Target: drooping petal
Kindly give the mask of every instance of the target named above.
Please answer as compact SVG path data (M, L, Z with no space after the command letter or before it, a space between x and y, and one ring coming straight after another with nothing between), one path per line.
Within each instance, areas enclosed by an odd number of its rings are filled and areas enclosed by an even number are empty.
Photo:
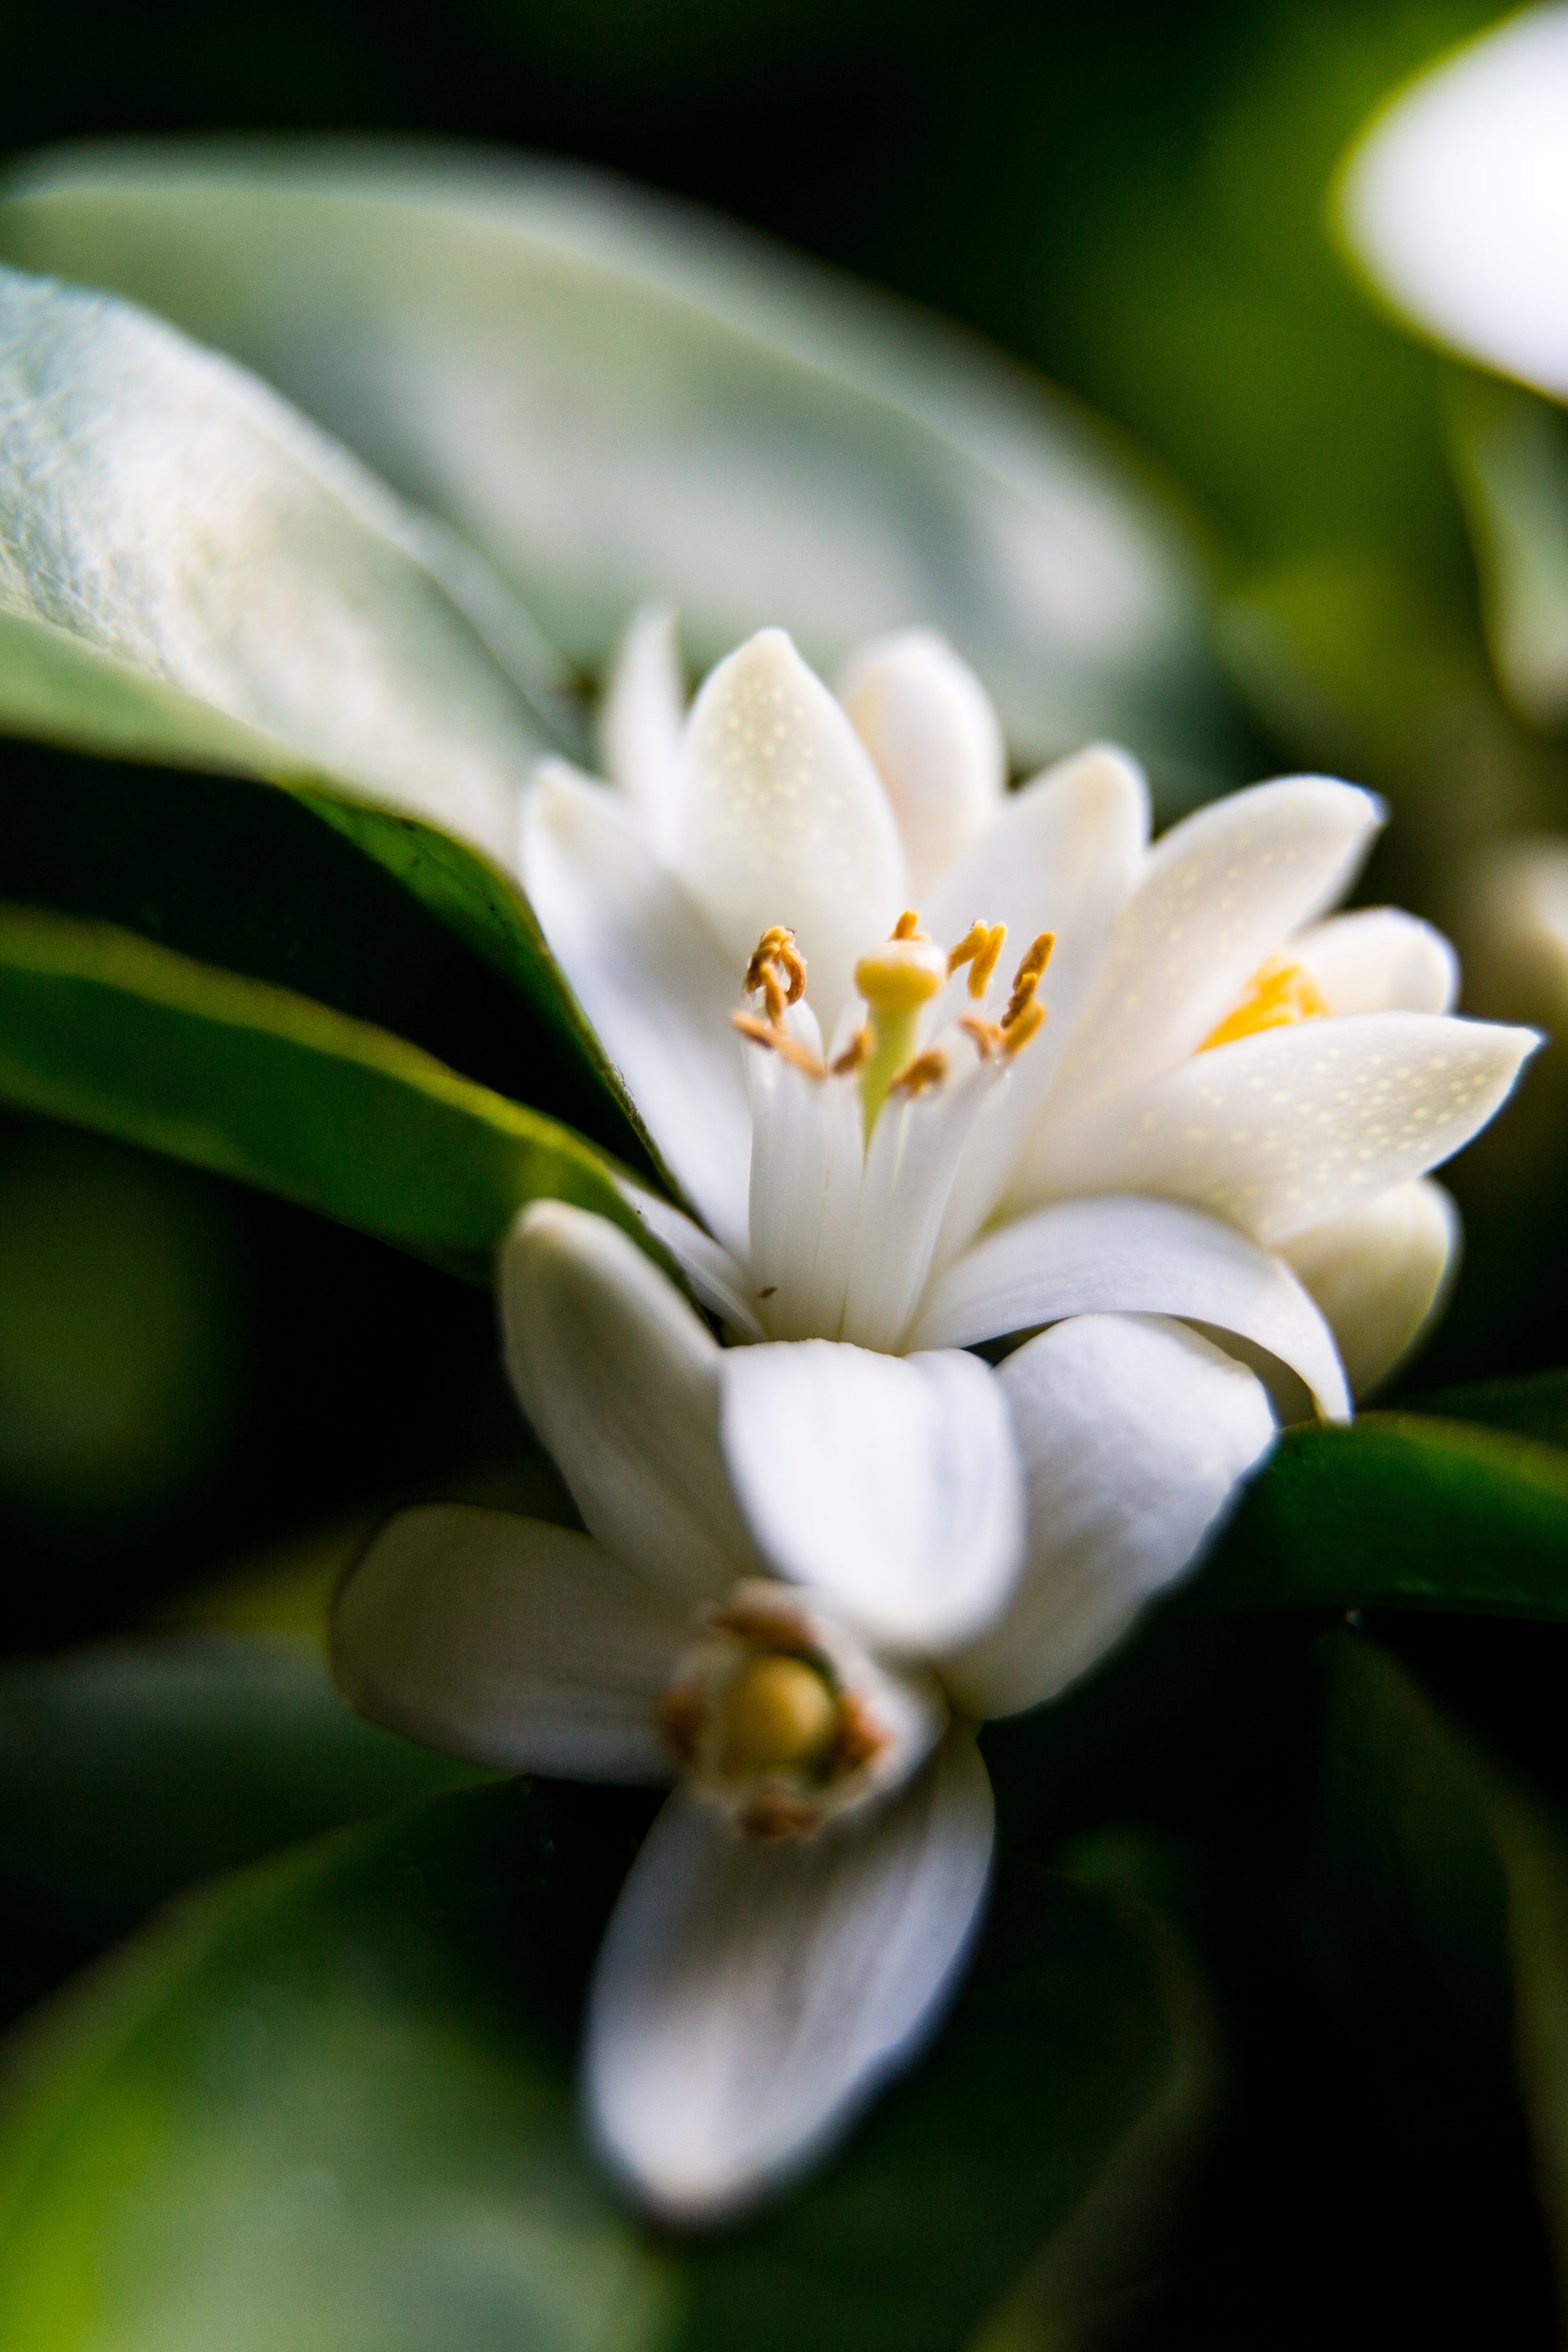
M854 962L889 930L908 897L907 869L901 844L881 781L841 707L800 657L784 631L765 628L717 666L695 698L686 735L677 868L741 971L764 929L780 924L794 929L809 969L811 1001L829 1034L849 991Z
M585 2074L591 2117L604 2152L641 2197L669 2219L691 2222L723 2220L790 2178L838 2136L935 2028L973 1938L988 1879L994 1831L991 1787L969 1730L954 1726L929 1766L884 1810L800 1843L763 1843L738 1837L718 1813L683 1791L669 1800L642 1848L608 1927L590 1998Z
M1149 826L1149 794L1141 769L1114 747L1093 746L1044 772L1009 797L995 823L933 891L925 919L934 937L952 942L977 919L1005 922L1008 937L992 993L1005 990L1019 958L1043 930L1055 933L1056 945L1038 995L1049 1013L1047 1024L1015 1064L1007 1094L966 1152L955 1181L938 1252L941 1260L963 1246L994 1209L1052 1083L1100 970L1113 926L1131 896L1144 862Z
M757 1340L766 1336L752 1302L753 1293L747 1267L680 1210L628 1178L619 1179L620 1193L677 1263L702 1306L749 1338Z
M1317 1303L1332 1329L1352 1392L1359 1400L1375 1389L1409 1356L1443 1304L1457 1268L1462 1235L1458 1210L1448 1194L1433 1181L1424 1178L1392 1189L1358 1209L1298 1234L1280 1251Z
M1006 785L1006 755L998 717L976 675L939 633L917 627L880 639L858 650L838 681L838 697L883 781L903 841L912 888L918 898L1000 814Z
M506 1770L610 1780L658 1781L672 1778L672 1760L658 1731L657 1710L690 1631L689 1616L588 1537L532 1520L461 1506L435 1506L405 1511L384 1527L339 1596L332 1620L332 1661L339 1689L361 1714L429 1746Z
M749 1269L751 1296L769 1334L784 1339L837 1333L842 1317L863 1177L862 1111L853 1077L811 1076L769 1050L753 1048L746 1058L753 1125Z
M1331 1336L1319 1310L1289 1269L1228 1224L1173 1201L1114 1195L1065 1202L1005 1224L984 1237L932 1284L910 1334L911 1346L949 1349L1072 1317L1099 1313L1152 1313L1181 1318L1236 1333L1280 1360L1300 1375L1326 1418L1347 1418L1350 1402Z
M1495 1114L1538 1040L1532 1031L1437 1015L1387 1012L1311 1021L1248 1036L1201 1055L1062 1132L1031 1175L1058 1193L1137 1192L1191 1201L1272 1246L1440 1163L1460 1149Z
M559 1466L592 1533L616 1557L690 1599L715 1599L740 1575L757 1573L758 1557L742 1525L719 1446L721 1349L679 1294L626 1234L605 1220L554 1201L531 1204L519 1218L502 1251L499 1285L508 1370L525 1412Z
M1384 294L1429 333L1486 364L1568 399L1568 18L1561 7L1528 8L1425 73L1377 118L1344 174L1340 212L1352 244Z
M632 804L654 846L664 856L672 855L679 814L681 747L685 722L685 696L677 647L675 615L666 605L647 605L637 612L624 640L605 692L600 717L600 735L606 775Z
M1399 909L1381 907L1334 917L1300 933L1289 942L1285 952L1303 965L1333 1014L1396 1011L1440 1013L1450 1012L1458 991L1458 962L1451 944L1432 926Z
M1266 783L1212 803L1178 824L1154 846L1140 887L1113 931L1093 997L1066 1054L1058 1083L1027 1151L1030 1160L1091 1106L1174 1066L1191 1055L1239 1001L1250 978L1284 940L1331 904L1350 883L1384 814L1373 795L1332 780L1301 776Z
M690 899L608 792L552 761L542 769L525 801L521 844L523 882L552 949L671 1170L722 1242L744 1249L750 1122L738 1040L728 1016L740 999L744 964L726 953Z
M861 1629L896 1652L938 1652L973 1637L1001 1611L1017 1571L1023 1541L1023 1481L1006 1406L994 1373L976 1359L953 1350L897 1358L822 1340L727 1350L721 1370L722 1445L742 1509L763 1554L777 1572L822 1592Z
M1013 1713L1053 1696L1102 1656L1151 1599L1187 1571L1240 1482L1268 1452L1277 1430L1266 1391L1254 1373L1184 1327L1155 1318L1094 1315L1058 1324L1008 1358L1000 1373L1018 1429L1029 1486L1029 1559L1006 1615L983 1642L943 1672L960 1704L982 1717Z

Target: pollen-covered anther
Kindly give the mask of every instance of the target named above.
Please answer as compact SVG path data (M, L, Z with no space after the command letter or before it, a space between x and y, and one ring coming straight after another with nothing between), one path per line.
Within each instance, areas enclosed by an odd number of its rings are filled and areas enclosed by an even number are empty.
M863 1024L854 1032L846 1046L829 1066L831 1075L837 1076L852 1075L868 1060L872 1051L873 1042L869 1029Z
M731 1012L731 1024L742 1036L763 1048L778 1053L781 1057L809 1076L820 1079L826 1076L826 1068L820 1058L791 1034L781 1020L776 1021L741 1012Z
M946 1055L939 1048L931 1048L917 1055L898 1071L889 1082L889 1092L899 1092L912 1097L931 1087L939 1085L947 1077L949 1066Z
M764 931L748 964L743 983L745 993L763 993L769 1023L774 1025L781 1022L785 1008L802 999L807 983L806 965L797 948L793 931L783 926L773 926Z
M983 997L995 969L1006 935L1006 924L987 925L977 920L961 940L948 953L948 971L950 976L968 962L971 967L967 984L970 996L976 1001Z
M1237 1006L1206 1036L1196 1051L1201 1053L1276 1027L1328 1016L1331 1008L1305 966L1282 954L1270 957L1251 977Z
M1006 1031L1018 1022L1034 1001L1041 979L1049 963L1056 941L1054 933L1047 931L1038 935L1022 959L1015 974L1010 1000L1002 1016L1001 1026Z

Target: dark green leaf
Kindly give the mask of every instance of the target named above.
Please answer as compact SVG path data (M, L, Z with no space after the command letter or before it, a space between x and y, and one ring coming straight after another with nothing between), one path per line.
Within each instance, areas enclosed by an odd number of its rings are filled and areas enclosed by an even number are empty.
M581 2142L572 2094L581 1985L646 1804L641 1799L521 1787L462 1795L289 1856L205 1892L81 1986L32 2036L0 2146L0 2345L8 2352L345 2352L649 2351L731 2352L953 2352L1101 2179L1146 2116L1164 2113L1192 2054L1167 1947L1123 1901L1026 1865L1004 1876L993 1925L949 2028L912 2079L892 2091L826 2175L771 2214L714 2241L659 2242L597 2179Z
M1568 1451L1502 1431L1409 1413L1369 1413L1350 1429L1308 1428L1289 1432L1267 1470L1253 1485L1190 1598L1194 1607L1320 1609L1405 1608L1457 1610L1568 1619Z
M995 693L1018 756L1030 759L1107 732L1184 763L1211 761L1223 724L1203 634L1203 587L1180 531L1109 440L1047 387L950 330L653 197L519 159L304 142L269 149L212 144L75 152L32 166L0 221L4 250L24 265L127 292L258 369L411 496L468 534L517 584L554 640L584 664L601 664L638 597L658 593L679 604L704 662L766 622L792 627L810 658L835 665L857 639L916 620L945 627Z
M0 1099L90 1127L267 1189L481 1282L489 1280L492 1253L518 1208L533 1196L559 1196L615 1219L640 1236L640 1223L622 1204L609 1164L568 1129L465 1080L401 1040L289 993L205 967L113 928L13 908L0 911Z

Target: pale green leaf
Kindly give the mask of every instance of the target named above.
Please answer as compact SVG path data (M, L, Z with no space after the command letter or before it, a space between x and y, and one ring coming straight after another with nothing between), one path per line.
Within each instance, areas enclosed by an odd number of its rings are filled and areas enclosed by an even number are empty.
M967 337L668 201L548 163L344 142L68 150L25 168L0 218L0 248L17 262L131 294L258 370L423 505L457 526L512 581L555 641L585 665L601 664L638 598L658 593L680 609L689 653L704 663L763 623L790 626L810 658L831 667L861 637L913 621L945 628L998 698L1016 754L1028 760L1105 733L1177 763L1216 756L1218 698L1204 644L1204 594L1193 553L1171 515L1099 429L1049 389Z

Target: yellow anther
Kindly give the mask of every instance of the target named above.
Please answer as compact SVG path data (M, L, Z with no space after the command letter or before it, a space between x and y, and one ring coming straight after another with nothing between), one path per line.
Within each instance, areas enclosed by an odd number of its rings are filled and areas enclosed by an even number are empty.
M889 1092L897 1091L913 1097L943 1081L948 1074L948 1057L939 1049L930 1049L915 1057L896 1073L889 1082Z
M854 1032L847 1045L830 1065L831 1075L845 1076L854 1073L868 1059L872 1050L872 1040L869 1029L863 1025Z
M749 1041L779 1054L781 1057L809 1076L821 1079L826 1075L823 1062L783 1025L782 1019L773 1020L741 1012L731 1013L731 1024Z
M746 993L763 992L769 1022L777 1025L786 1006L797 1003L806 991L806 966L796 947L793 931L780 925L766 929L751 957L742 985Z
M1268 1029L1327 1016L1331 1010L1318 987L1302 965L1280 954L1268 959L1251 978L1237 1007L1209 1034L1197 1049L1200 1053Z
M977 920L963 938L948 953L948 970L950 976L968 961L971 965L968 986L970 996L976 1001L983 996L995 969L1006 935L1006 926L1003 924L989 926Z
M1026 1046L1046 1023L1047 1009L1034 998L1025 1004L1012 1020L1004 1023L1001 1027L1002 1050L1009 1055L1015 1055Z
M975 1016L964 1015L956 1024L972 1040L982 1060L988 1060L993 1054L1003 1050L1006 1042L1005 1034L999 1024L985 1021Z
M855 986L876 1011L895 1013L916 1009L934 996L947 974L947 960L931 942L897 934L864 958L855 966Z
M891 935L894 940L904 940L926 937L919 929L919 916L915 910L906 909L900 916Z
M837 1698L821 1672L804 1658L765 1653L750 1660L722 1700L726 1770L738 1777L751 1772L798 1769L826 1761L837 1745L839 1727Z

